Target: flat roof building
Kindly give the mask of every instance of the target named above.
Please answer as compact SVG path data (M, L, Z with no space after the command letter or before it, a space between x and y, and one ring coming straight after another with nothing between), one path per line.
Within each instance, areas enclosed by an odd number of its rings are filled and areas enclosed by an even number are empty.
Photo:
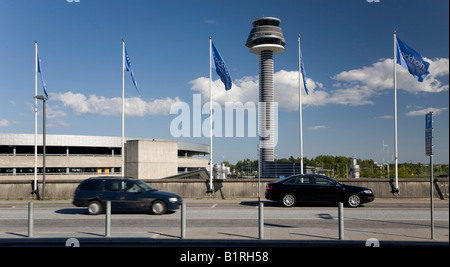
M105 174L121 176L121 156L122 152L121 137L100 136L64 135L46 135L46 178L55 179L84 179L88 176ZM143 179L157 179L175 175L185 172L196 170L200 168L208 168L208 160L205 156L209 154L209 145L189 142L149 139L125 138L125 176ZM0 134L0 180L29 179L34 175L34 134ZM38 135L38 175L42 177L42 135Z

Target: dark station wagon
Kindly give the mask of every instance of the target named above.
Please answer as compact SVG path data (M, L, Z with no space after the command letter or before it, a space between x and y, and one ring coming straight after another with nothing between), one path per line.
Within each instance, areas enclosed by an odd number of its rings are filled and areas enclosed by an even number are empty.
M374 201L374 195L371 189L358 186L343 184L327 176L314 174L307 174L303 175L297 175L291 176L273 183L268 183L266 187L265 197L270 200L279 201L286 207L291 207L300 202L342 202L348 206L353 207L357 207L364 203Z
M182 202L182 198L178 195L170 192L160 191L153 188L142 181L137 179L105 177L87 179L80 183L74 193L73 204L78 207L87 207L89 214L95 215L105 212L106 201L111 201L111 210L139 210L150 211L154 214L159 215L166 213L167 211L179 209L179 206Z

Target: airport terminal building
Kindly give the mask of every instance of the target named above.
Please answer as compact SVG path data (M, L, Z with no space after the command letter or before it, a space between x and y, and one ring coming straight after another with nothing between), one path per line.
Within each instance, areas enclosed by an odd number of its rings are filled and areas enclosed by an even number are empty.
M122 152L121 137L101 136L57 135L46 135L46 179L83 179L93 176L106 175L121 176L121 158ZM150 139L125 138L125 176L143 179L159 179L204 168L208 169L209 155L209 145L187 142ZM34 175L34 134L0 134L0 180L14 180L25 179L30 180ZM42 135L38 135L38 157L37 161L38 175L42 176L43 156Z

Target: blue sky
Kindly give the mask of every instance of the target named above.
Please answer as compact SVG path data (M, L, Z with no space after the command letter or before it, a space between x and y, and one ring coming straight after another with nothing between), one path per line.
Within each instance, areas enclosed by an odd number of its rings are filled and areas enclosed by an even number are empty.
M207 98L209 70L209 35L226 62L235 85L226 93L217 75L213 75L215 100L223 106L225 102L258 102L258 57L250 53L245 44L253 19L265 16L278 17L287 43L285 52L275 56L275 98L279 105L279 140L275 152L278 157L299 156L298 95L297 81L298 59L297 35L301 33L301 45L310 95L303 96L304 156L310 158L322 154L373 159L378 162L387 161L382 143L389 145L390 161L394 152L393 39L393 29L401 40L421 53L431 63L430 76L421 84L398 65L398 106L399 162L429 162L425 152L425 112L434 111L435 163L449 163L449 2L445 0L381 0L377 2L362 0L335 1L331 0L276 1L256 0L236 1L177 0L161 1L137 0L81 0L77 2L62 0L0 0L0 90L3 96L0 100L0 133L34 133L33 101L34 91L34 39L38 42L43 71L50 97L48 103L48 134L64 134L121 136L120 103L122 79L122 38L124 38L141 94L137 93L127 72L125 78L125 95L127 99L126 137L173 139L169 125L177 115L169 114L170 106L177 101L187 102L192 108L193 94L201 93ZM233 162L248 157L256 159L257 139L253 137L214 138L215 162L226 160ZM181 140L208 144L207 137L190 137Z

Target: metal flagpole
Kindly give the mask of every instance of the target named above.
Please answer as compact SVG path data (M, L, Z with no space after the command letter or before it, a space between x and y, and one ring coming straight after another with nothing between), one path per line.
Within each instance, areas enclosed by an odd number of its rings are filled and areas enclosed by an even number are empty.
M34 180L33 191L38 197L37 192L37 110L38 112L37 103L38 99L37 98L37 82L38 62L37 42L35 39L35 94L34 98L35 104L35 114L34 143Z
M397 121L397 88L396 73L397 57L396 36L396 32L395 29L393 34L394 36L394 66L394 138L395 170L395 188L393 193L395 193L399 194L398 179L398 148Z
M124 127L125 109L124 90L124 81L125 61L125 46L124 39L122 39L122 49L123 54L122 59L123 59L122 66L122 132L121 137L122 135L121 148L121 175L123 178L125 173L124 168L125 168L124 159L125 154L124 145L125 140L124 135Z
M431 239L434 240L434 211L433 194L434 196L433 187L433 154L430 154L430 195L430 215L431 235Z
M426 126L425 127L425 154L430 157L430 216L431 222L430 220L431 232L431 239L434 240L434 205L433 198L434 194L433 189L433 141L432 143L433 137L433 122L432 118L433 112L430 112L425 115Z
M212 194L214 190L213 183L213 154L212 133L212 84L212 67L211 62L212 48L212 39L213 38L209 37L210 58L209 63L210 67L209 68L210 75L209 84L210 106L210 116L209 120L210 124L209 126L210 142L210 191Z
M299 55L299 102L299 106L300 134L300 174L304 174L303 171L303 163L304 165L303 158L303 146L302 117L302 79L304 79L304 77L302 77L301 70L301 57L300 38L300 34L298 35Z

